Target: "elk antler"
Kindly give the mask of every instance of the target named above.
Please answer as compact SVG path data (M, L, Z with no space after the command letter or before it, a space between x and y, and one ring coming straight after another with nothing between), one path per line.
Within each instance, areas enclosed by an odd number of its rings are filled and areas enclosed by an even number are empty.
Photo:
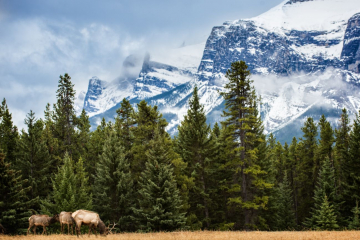
M113 234L112 231L115 227L117 225L114 221L112 228L110 230L110 223L109 226L108 233L111 234Z

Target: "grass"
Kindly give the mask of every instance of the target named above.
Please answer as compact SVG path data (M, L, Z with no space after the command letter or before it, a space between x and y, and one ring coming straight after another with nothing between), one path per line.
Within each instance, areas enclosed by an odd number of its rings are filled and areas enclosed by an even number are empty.
M288 240L345 240L360 239L360 231L302 231L264 232L257 231L253 232L229 232L207 231L197 231L195 232L180 232L158 233L133 233L113 234L109 235L105 238L99 237L95 237L95 235L88 236L87 234L82 236L80 239L95 239L102 240L100 239L113 240L143 240L147 239L154 240ZM10 236L0 235L0 240L16 240L20 239L33 240L64 240L77 239L77 236L61 235L53 235L43 236L39 235L35 236L34 235L24 236Z

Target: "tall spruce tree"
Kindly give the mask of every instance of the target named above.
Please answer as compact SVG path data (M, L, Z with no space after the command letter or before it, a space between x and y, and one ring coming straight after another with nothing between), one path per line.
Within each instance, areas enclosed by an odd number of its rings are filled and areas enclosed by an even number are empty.
M309 117L305 122L303 127L301 128L304 134L298 149L301 152L300 157L299 170L299 174L298 179L300 183L299 192L300 202L298 211L300 220L301 222L305 220L306 217L309 217L308 209L313 205L313 195L316 183L317 176L313 175L317 166L315 166L315 155L317 151L317 127L313 119L314 118Z
M81 156L85 161L86 162L89 157L88 156L90 145L90 132L91 124L90 126L89 116L87 115L85 110L83 109L77 121L77 128L75 144L76 144L77 148L78 155L73 156L76 158Z
M104 148L99 160L96 164L95 182L93 187L94 199L94 207L105 221L115 222L119 223L119 226L122 231L128 230L132 230L131 227L130 215L132 214L131 209L134 205L133 181L132 180L130 170L130 165L128 161L125 157L124 148L121 143L118 135L113 131L104 143Z
M348 157L345 162L342 163L343 175L344 175L343 190L343 195L345 202L343 209L346 217L351 217L352 215L351 211L354 205L354 203L360 201L360 178L359 174L360 164L360 110L358 115L356 114L351 131L349 135L349 140Z
M52 174L51 170L53 163L51 160L46 144L42 138L44 124L42 120L36 120L34 112L30 111L25 120L25 124L27 125L27 132L23 129L19 142L19 151L17 155L16 168L21 171L22 177L23 179L27 179L27 184L30 188L29 194L29 198L32 199L38 198L34 206L29 206L36 211L40 210L40 203L39 199L45 199L51 190L51 180Z
M231 163L229 165L233 171L233 181L228 191L233 195L229 199L229 204L232 208L233 215L235 222L234 229L239 229L243 228L248 229L252 227L254 223L256 212L259 208L265 207L268 201L268 196L259 194L258 190L271 187L272 185L263 180L266 172L262 170L257 159L258 149L258 142L263 141L261 133L262 123L257 110L257 104L258 100L254 89L251 85L253 81L250 78L250 72L245 62L241 61L232 63L226 75L229 81L225 86L225 92L221 93L225 100L225 110L222 115L227 119L223 122L231 131L230 135L234 144L232 146L236 157L228 160Z
M78 161L76 168L73 161L66 152L63 161L63 165L59 168L57 173L52 181L53 186L53 190L50 194L50 198L41 201L42 205L41 206L43 213L52 214L60 213L62 211L69 211L73 212L79 209L83 209L92 210L92 194L89 194L88 190L89 188L86 175L84 173L82 160Z
M15 165L17 149L17 143L19 135L18 134L18 130L17 128L14 124L13 126L12 115L9 110L6 101L5 97L1 103L0 110L0 147L3 151L6 156L7 162L11 163Z
M307 228L314 229L321 228L320 223L318 223L319 219L319 213L323 207L325 207L324 199L326 195L326 200L333 210L332 211L336 221L340 218L339 212L340 204L338 196L336 194L335 177L334 170L331 165L329 158L326 158L323 163L321 168L319 172L318 182L316 187L314 191L314 204L311 210L311 217L307 218L304 224Z
M135 179L138 180L142 172L145 168L146 151L149 149L149 143L153 138L156 130L159 126L161 134L165 134L165 128L167 125L166 121L158 110L156 105L153 107L147 104L145 100L144 100L137 104L138 111L134 115L136 126L130 129L134 137L134 142L132 146L131 152L133 159L130 164L132 173Z
M189 199L190 208L188 210L188 215L194 215L201 223L204 228L210 228L210 222L211 218L210 213L210 207L211 201L210 194L211 190L214 186L211 182L210 174L214 174L214 168L212 160L214 149L214 142L212 138L210 125L206 124L206 117L204 107L199 103L198 90L195 86L191 99L189 101L189 108L187 113L178 128L178 145L179 153L184 161L187 165L187 170L188 176L194 178L194 186L191 190L190 188Z
M142 172L139 183L140 187L138 200L139 208L133 208L135 215L134 220L139 223L141 230L146 231L169 231L183 228L186 222L185 213L181 213L181 202L179 193L173 172L168 150L164 147L163 142L164 137L160 130L156 130L154 138L151 142L151 146L146 153L147 160L145 170Z
M352 230L359 230L360 228L360 222L359 218L360 210L358 205L358 201L356 201L356 206L352 209L353 215L353 216L349 224L348 228Z
M278 196L276 200L278 205L277 222L276 224L277 230L292 230L296 228L296 223L294 207L293 202L292 190L289 182L287 177L287 173L285 171L284 173L282 182L278 184L277 190Z
M5 156L0 148L0 222L6 229L8 234L14 234L25 233L28 226L28 219L31 214L29 207L34 204L33 200L29 199L27 195L31 187L24 187L27 181L28 180L22 180L21 172L13 169L11 163L7 162Z
M52 115L54 122L54 137L58 138L61 157L67 152L72 156L73 152L77 152L77 149L75 147L75 127L77 123L77 119L75 113L74 104L75 94L74 85L71 81L71 77L65 72L64 76L60 75L57 93L57 102L54 106L54 114ZM80 155L76 155L77 157Z
M336 217L333 206L328 200L326 195L325 194L322 204L321 203L320 208L317 212L318 217L317 218L316 223L318 227L316 228L319 230L334 230L340 227L337 225Z

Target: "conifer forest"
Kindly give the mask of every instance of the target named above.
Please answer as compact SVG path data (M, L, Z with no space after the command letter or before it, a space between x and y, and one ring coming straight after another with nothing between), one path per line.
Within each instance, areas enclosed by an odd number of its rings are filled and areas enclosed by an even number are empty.
M173 138L166 131L167 122L155 105L151 106L144 100L134 106L126 99L122 101L114 121L106 122L104 118L94 131L90 131L89 118L84 110L77 117L74 110L75 90L68 73L60 76L56 93L57 102L44 106L44 115L29 110L25 120L26 128L20 131L13 123L11 111L4 98L0 107L0 224L10 235L25 234L29 225L29 217L34 214L45 214L52 216L63 211L74 212L80 208L97 212L106 225L116 223L116 232L148 232L186 230L257 230L272 231L295 230L334 230L359 229L360 173L360 112L352 121L344 108L335 128L324 115L319 119L308 118L301 127L304 136L282 144L271 134L265 136L263 123L258 110L262 99L257 95L246 62L233 62L226 74L227 82L221 95L225 102L225 109L222 114L224 120L211 126L207 122L204 107L200 104L196 86L189 101L189 109ZM61 228L49 227L49 232L58 233Z

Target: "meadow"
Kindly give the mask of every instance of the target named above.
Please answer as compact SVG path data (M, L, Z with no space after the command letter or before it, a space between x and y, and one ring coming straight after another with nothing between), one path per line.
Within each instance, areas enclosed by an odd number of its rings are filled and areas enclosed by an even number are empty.
M208 231L184 232L150 233L131 233L111 234L104 238L98 236L92 235L89 238L88 235L82 235L81 239L95 239L118 240L145 240L149 239L158 240L288 240L345 240L360 239L360 231L292 231L272 232L258 231L250 232L236 231L230 232ZM74 235L71 236L67 235L51 235L43 236L39 235L35 236L34 235L24 236L10 236L0 235L0 240L17 240L21 239L32 240L54 240L79 239Z

